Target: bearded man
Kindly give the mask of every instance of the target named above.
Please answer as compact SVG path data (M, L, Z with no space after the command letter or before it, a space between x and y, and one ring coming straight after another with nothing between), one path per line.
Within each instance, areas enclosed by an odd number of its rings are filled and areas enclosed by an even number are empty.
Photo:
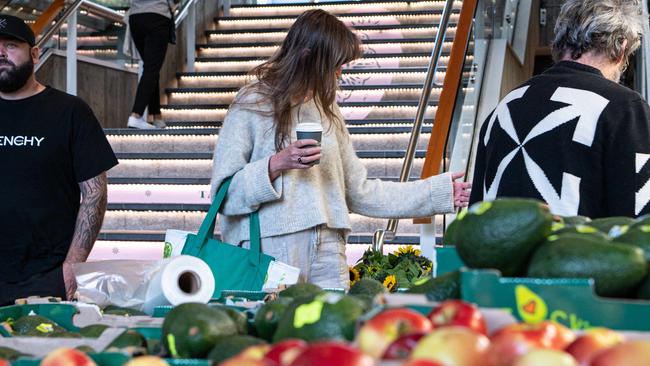
M0 201L0 257L2 261L0 268L0 305L12 304L15 299L32 295L71 298L76 288L72 265L86 260L101 227L107 204L107 184L106 171L117 164L116 158L95 116L87 104L80 99L39 83L34 77L34 65L39 59L39 50L35 45L35 34L20 18L0 14L0 120Z
M594 218L610 216L638 216L650 212L650 108L639 94L617 83L632 53L639 47L644 19L638 0L567 0L562 7L555 26L555 37L552 49L555 65L544 73L531 79L508 94L482 125L477 148L471 203L503 197L530 197L545 201L553 213L566 216L583 215Z

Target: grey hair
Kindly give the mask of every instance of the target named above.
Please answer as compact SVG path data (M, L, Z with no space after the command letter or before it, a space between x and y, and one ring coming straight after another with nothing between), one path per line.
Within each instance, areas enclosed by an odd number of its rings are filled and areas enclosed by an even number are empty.
M591 51L606 56L612 61L618 61L622 55L626 63L628 58L640 45L640 38L643 31L643 22L648 20L643 17L639 0L567 0L562 7L555 26L555 38L552 45L553 60L558 63L566 54L574 60ZM623 50L623 44L626 39L628 44Z

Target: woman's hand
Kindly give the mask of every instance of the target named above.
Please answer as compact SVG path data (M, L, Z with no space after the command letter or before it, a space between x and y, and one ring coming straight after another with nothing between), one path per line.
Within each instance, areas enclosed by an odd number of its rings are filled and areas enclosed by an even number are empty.
M294 169L307 169L311 167L311 163L321 158L321 148L317 140L309 139L305 139L296 141L271 157L269 163L269 175L272 182L274 180L287 170Z
M455 208L467 207L469 202L470 197L470 193L471 183L465 182L456 182L455 180L463 177L465 173L457 172L452 174L453 194L454 204Z

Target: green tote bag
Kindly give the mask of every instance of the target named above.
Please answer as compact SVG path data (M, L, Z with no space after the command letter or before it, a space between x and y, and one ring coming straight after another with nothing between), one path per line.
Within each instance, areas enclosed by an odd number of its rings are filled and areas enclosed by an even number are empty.
M188 234L182 253L200 258L208 264L212 271L215 279L215 285L214 298L219 298L223 290L234 290L261 291L267 272L270 263L274 258L261 252L260 235L260 227L258 213L254 212L250 214L250 250L223 242L212 238L215 226L217 214L223 203L232 179L228 178L222 183L204 220L198 234Z

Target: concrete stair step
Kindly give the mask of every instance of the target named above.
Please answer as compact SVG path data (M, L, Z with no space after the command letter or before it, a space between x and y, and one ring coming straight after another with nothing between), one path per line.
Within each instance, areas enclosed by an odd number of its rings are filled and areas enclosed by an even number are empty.
M86 47L84 48L93 47L101 47L108 46L115 47L117 46L118 38L117 36L105 35L94 35L90 34L84 36L78 35L77 39L77 43L79 47ZM62 36L54 35L53 38L55 40L63 43L67 42L67 36Z
M149 260L156 260L161 258L164 252L164 232L158 231L120 231L104 232L100 233L99 238L95 243L93 248L89 256L88 261L106 260L114 259ZM351 266L356 264L366 250L370 247L371 233L365 234L351 234L348 238L348 242L346 246L346 251L347 263ZM403 235L396 238L392 243L400 243L398 244L388 244L384 245L384 253L392 253L398 250L402 245L419 245L419 236L411 235ZM140 237L140 241L132 239Z
M206 44L212 47L219 47L223 48L236 47L269 46L281 44L287 34L287 30L271 30L264 32L254 30L248 31L209 31L206 35ZM409 28L373 29L365 29L357 28L353 30L363 44L370 45L379 43L402 42L433 42L438 31L437 27L413 27ZM455 35L456 28L452 26L448 28L445 37L445 41L452 42Z
M406 70L398 68L380 68L368 70L362 69L344 68L340 83L341 88L355 87L388 86L399 87L405 85L422 85L426 75L426 68L414 68ZM224 71L222 66L207 62L200 65L202 72L177 74L178 87L183 88L215 88L213 87L239 89L252 79L247 70L233 71ZM436 76L436 84L442 83L445 74L448 57L441 57L440 66ZM257 65L263 61L254 61Z
M204 45L198 45L197 56L201 58L216 58L239 57L269 57L275 53L278 49L280 45L236 45L225 47L222 45L218 46ZM361 48L364 55L401 54L405 56L412 54L431 53L433 46L433 41L429 40L424 41L402 42L388 42L369 44L363 44ZM443 52L450 53L452 42L448 41L443 43Z
M160 130L149 130L145 131L134 129L110 129L111 133L123 135L142 134L149 134L153 135L160 134L190 134L194 133L203 134L211 134L215 131L203 132L220 128L222 124L222 120L213 120L197 121L187 120L183 121L175 120L166 120L167 128ZM391 119L349 119L345 121L351 133L367 133L366 129L375 129L398 128L399 133L409 131L413 123L413 118L395 118ZM426 131L430 132L430 128L433 122L431 119L425 119L424 124L423 131L428 128ZM388 129L381 133L391 132Z
M114 230L134 230L163 231L169 229L197 232L205 216L210 204L195 205L162 204L158 205L110 204L106 213L101 231ZM387 223L387 219L376 219L354 214L350 214L352 226L352 232L374 233L376 229L383 229ZM401 220L398 231L402 234L419 234L419 226L412 223L412 220ZM127 209L132 206L136 209Z
M404 25L438 24L440 21L440 11L416 11L392 12L380 14L370 13L344 14L337 17L348 26L354 28L359 25L363 26L369 24L389 26ZM262 16L258 17L222 17L215 20L217 30L233 30L275 28L289 28L293 23L297 16ZM450 23L456 24L458 20L458 14L457 12L450 15Z
M195 158L185 159L169 158L171 159L156 159L152 158L146 159L130 159L126 158L120 160L120 164L108 171L108 178L210 178L212 170L212 159L199 159ZM372 158L360 158L366 168L369 176L376 176L395 177L399 176L403 162L403 159L399 153L391 154L386 153L386 157L382 157L376 152L368 152ZM422 170L424 158L416 158L413 162L411 177L419 177ZM418 156L424 156L424 152L419 152ZM168 155L176 157L183 155ZM362 152L357 152L362 156Z
M422 87L410 88L404 88L395 86L388 88L383 88L379 89L372 86L365 87L361 86L359 90L353 86L348 86L346 89L337 91L337 102L341 104L349 102L366 102L370 103L385 102L411 102L418 101L422 92ZM237 93L237 89L230 91L219 91L212 88L184 88L180 89L166 89L169 97L168 103L174 105L216 104L231 104ZM441 89L437 88L431 92L430 102L437 104L440 95Z
M401 119L412 118L416 115L417 106L385 106L369 105L364 107L355 106L353 107L341 107L341 111L345 120L380 119L392 119L397 118ZM206 121L223 120L228 108L199 108L202 106L180 106L172 108L166 107L161 109L163 120L190 121ZM429 119L433 119L437 108L434 106L430 106L425 114L425 118Z
M400 11L409 11L430 10L441 11L444 7L444 1L357 1L353 2L302 3L282 4L252 5L235 5L231 7L231 16L275 16L297 15L307 10L316 8L325 10L334 14L365 13L369 12L380 13ZM462 5L462 1L454 4L457 9Z
M430 61L430 53L414 53L407 55L401 53L387 54L366 54L361 58L344 65L343 69L367 70L367 72L384 69L394 69L398 68L403 70L403 72L408 72L412 69L427 68ZM198 57L195 66L196 71L201 72L247 72L265 61L267 58L259 57L222 57L218 58L206 57ZM446 66L447 57L440 61L441 66ZM436 73L437 78L442 77L442 73Z
M123 135L114 135L107 131L109 141L115 153L119 154L132 153L211 153L214 149L219 135L169 135L165 134L149 135L147 131L131 130L135 134ZM351 134L351 140L356 151L389 150L402 150L407 147L410 136L410 132L387 134ZM431 133L422 133L418 141L418 150L426 150ZM168 132L166 128L160 132Z

